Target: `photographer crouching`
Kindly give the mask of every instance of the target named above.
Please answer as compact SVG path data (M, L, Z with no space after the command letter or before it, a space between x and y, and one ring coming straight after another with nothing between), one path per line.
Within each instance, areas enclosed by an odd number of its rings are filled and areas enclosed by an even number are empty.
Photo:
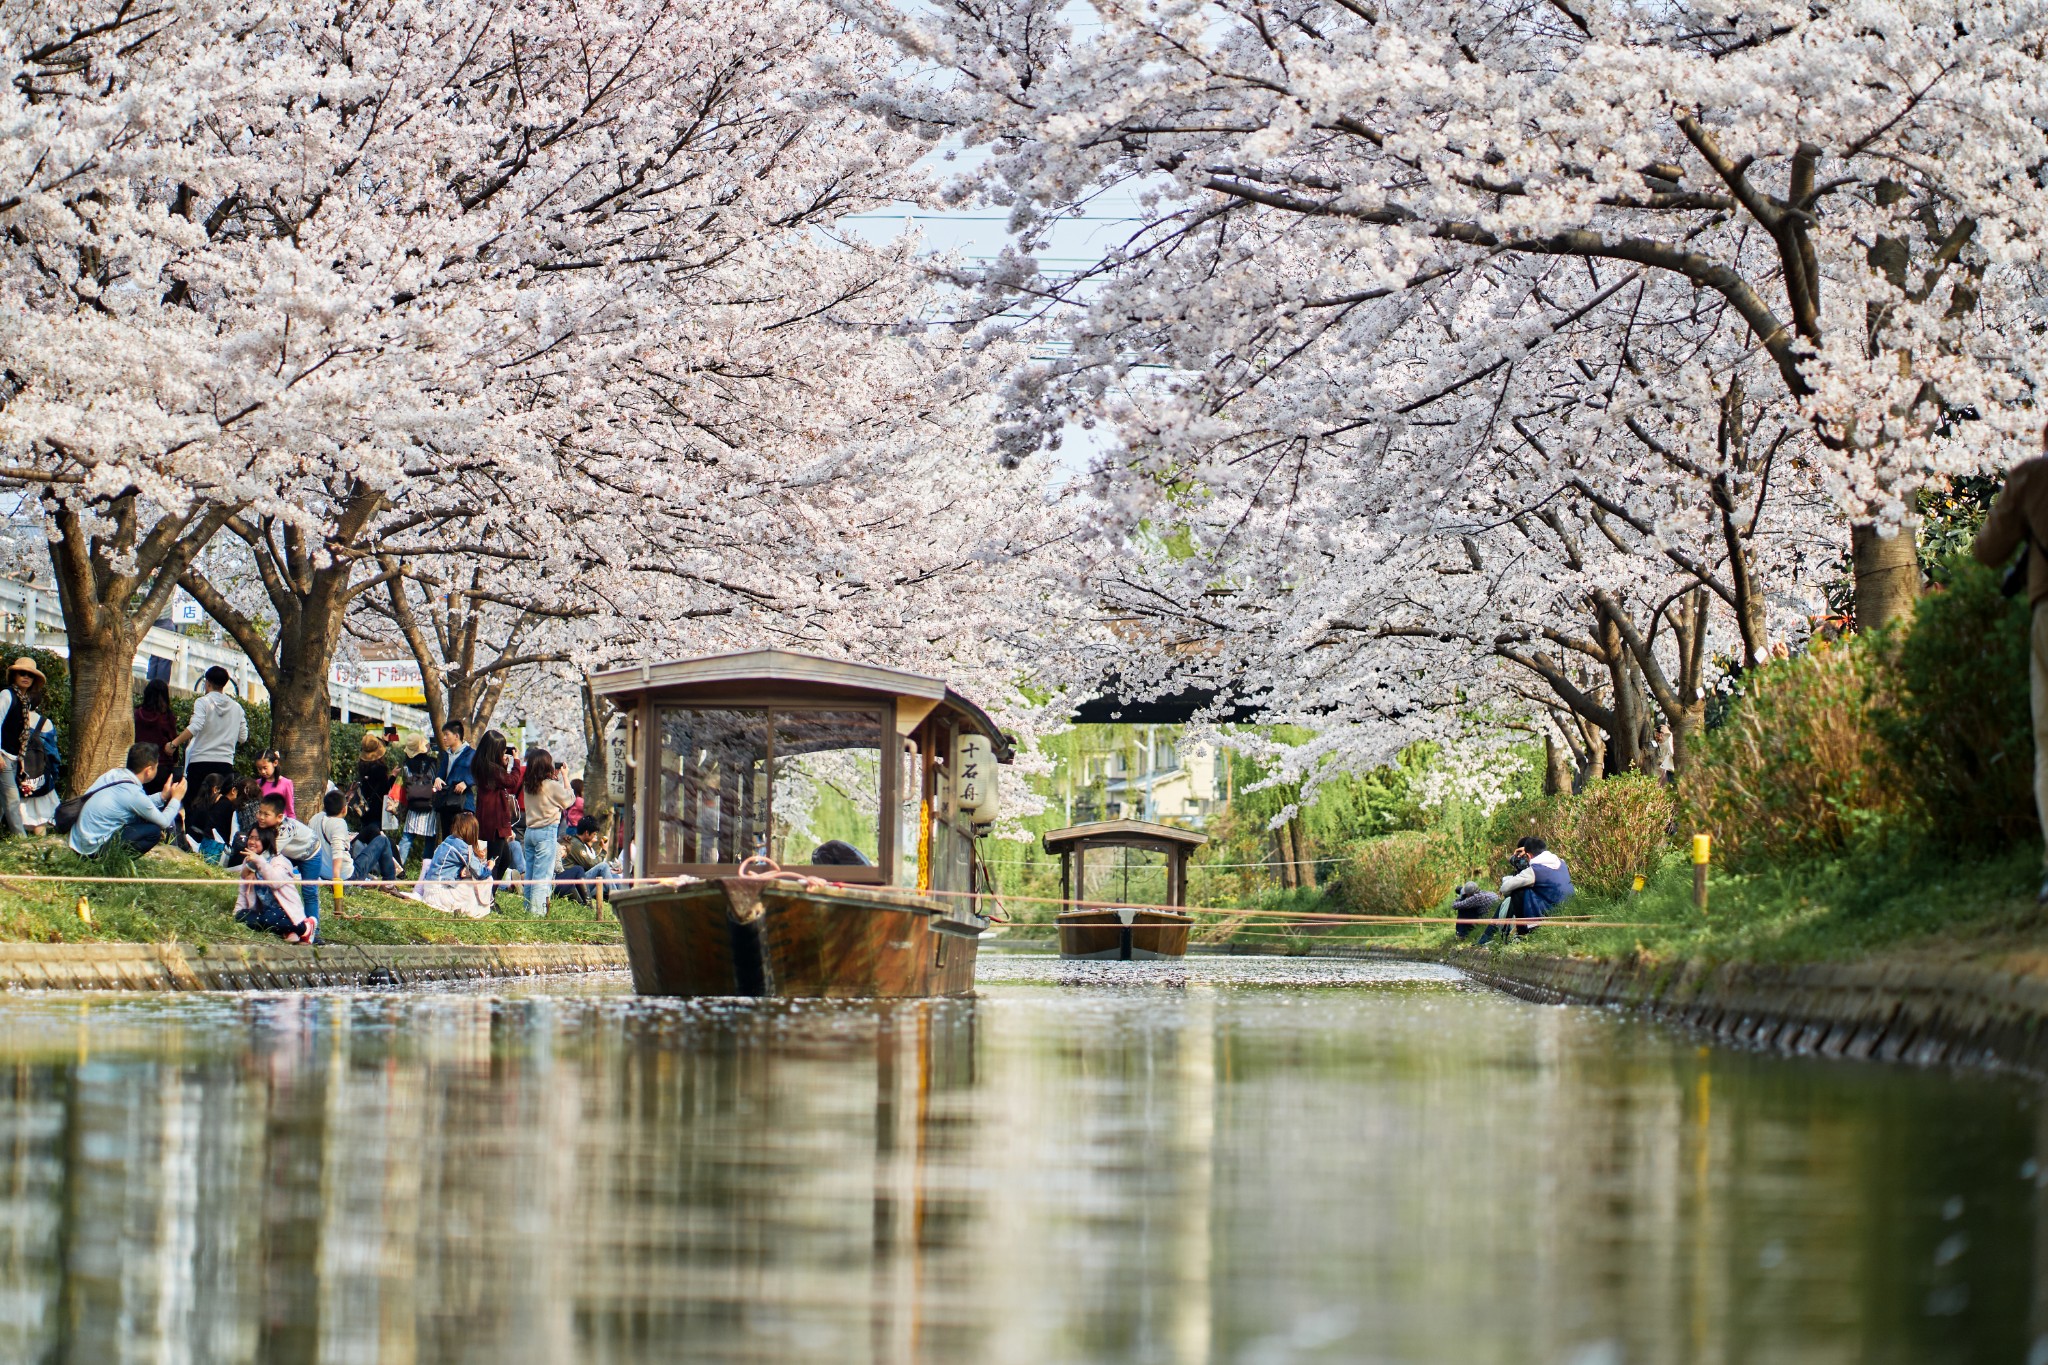
M1478 942L1485 947L1498 928L1505 937L1511 921L1516 933L1525 936L1535 927L1533 921L1548 916L1575 893L1568 866L1558 855L1548 850L1543 840L1530 835L1519 839L1510 861L1510 874L1502 879L1496 922L1487 926Z

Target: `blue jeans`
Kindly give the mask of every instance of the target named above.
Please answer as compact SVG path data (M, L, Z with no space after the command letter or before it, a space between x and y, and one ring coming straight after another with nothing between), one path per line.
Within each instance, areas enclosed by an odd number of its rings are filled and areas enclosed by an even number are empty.
M529 828L522 840L527 885L523 889L528 912L537 917L546 917L552 890L554 873L559 851L555 825L539 828Z
M129 820L120 832L120 836L138 856L147 853L167 837L168 829L139 816Z
M584 869L571 868L557 880L557 887L578 900L587 903L591 900L598 886L602 884L608 895L623 886L623 880L607 861Z
M331 862L324 847L302 862L293 862L302 879L301 895L305 915L309 918L317 918L320 914L320 891L323 884L332 880L334 874Z
M282 937L289 937L300 933L300 926L293 923L273 889L267 886L258 886L255 890L256 908L238 913L237 917L253 929Z
M380 833L367 844L352 845L353 869L352 881L396 881L399 876L399 858L394 853L389 838Z

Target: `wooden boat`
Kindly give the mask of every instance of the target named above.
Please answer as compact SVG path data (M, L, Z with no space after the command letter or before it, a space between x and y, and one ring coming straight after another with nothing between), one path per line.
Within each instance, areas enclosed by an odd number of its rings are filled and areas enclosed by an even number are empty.
M1044 849L1061 857L1061 900L1071 907L1055 917L1063 959L1136 960L1184 957L1193 920L1185 911L1187 862L1193 850L1207 843L1204 834L1134 819L1091 823L1049 832L1043 836ZM1088 893L1088 876L1116 870L1108 855L1123 853L1122 868L1128 875L1130 851L1162 854L1165 877L1162 900L1156 905L1080 906L1074 903L1096 899Z
M621 923L637 993L670 996L913 997L971 994L979 936L985 928L974 843L996 819L995 765L1010 762L1011 744L979 707L936 680L892 670L766 649L592 673L591 690L622 713L634 879L660 879L619 892L611 902Z

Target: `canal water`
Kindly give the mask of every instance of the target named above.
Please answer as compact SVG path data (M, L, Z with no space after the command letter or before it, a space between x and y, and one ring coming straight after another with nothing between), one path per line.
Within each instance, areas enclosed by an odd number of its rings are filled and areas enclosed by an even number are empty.
M990 954L972 1002L755 1004L636 1001L616 977L418 993L132 998L0 996L0 1360L88 1362L1244 1362L1741 1362L2048 1362L2048 1154L2038 1089L2015 1078L1745 1055L1609 1012L1528 1004L1468 985L1444 968L1204 957L1181 964L1079 964Z

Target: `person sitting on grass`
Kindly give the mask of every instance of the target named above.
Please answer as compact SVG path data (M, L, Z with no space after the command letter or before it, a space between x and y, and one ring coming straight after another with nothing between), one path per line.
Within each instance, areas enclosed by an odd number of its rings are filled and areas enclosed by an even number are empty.
M575 832L561 847L562 870L557 877L557 887L580 903L588 904L600 885L609 893L623 887L623 882L612 862L606 859L600 833L602 826L597 818L585 815L577 823Z
M1515 853L1511 859L1511 872L1500 884L1501 901L1498 913L1502 921L1517 921L1513 931L1519 936L1526 936L1536 927L1533 921L1547 916L1575 893L1568 867L1558 855L1548 851L1543 839L1526 835L1517 842ZM1488 924L1478 943L1483 947L1499 927L1506 938L1507 924Z
M70 847L82 857L95 858L119 840L140 857L164 839L177 822L186 782L174 777L155 796L145 792L145 785L155 777L161 757L156 745L139 742L129 747L125 765L108 771L91 785L69 836Z
M287 814L284 796L274 792L261 797L255 807L253 829L273 831L277 852L290 861L301 878L300 894L303 902L305 919L318 919L320 912L320 887L333 877L333 870L321 838L315 830ZM246 836L238 834L238 842L225 865L236 866L242 861L242 851L246 846Z
M493 907L492 879L478 820L473 812L459 811L450 816L450 832L429 859L414 890L415 897L440 910L473 918L487 916Z
M234 807L232 796L233 787L216 772L207 772L200 778L185 808L185 833L192 850L216 866L223 861L234 835Z
M344 814L348 797L340 789L334 789L324 793L321 813L313 822L313 828L320 837L334 876L343 881L352 880L354 875L351 847L351 832Z
M1498 894L1484 890L1477 881L1466 881L1457 888L1451 908L1453 914L1459 921L1454 927L1458 939L1466 938L1476 926L1473 921L1493 919L1501 900Z
M235 911L236 920L257 931L274 934L290 943L318 943L318 919L305 915L299 887L294 884L292 863L278 852L276 829L257 827L250 830L240 849L242 871Z
M399 879L400 869L389 837L380 830L371 828L366 817L362 828L358 830L349 843L349 852L353 869L351 880L359 882L392 883ZM386 890L395 890L387 885Z

